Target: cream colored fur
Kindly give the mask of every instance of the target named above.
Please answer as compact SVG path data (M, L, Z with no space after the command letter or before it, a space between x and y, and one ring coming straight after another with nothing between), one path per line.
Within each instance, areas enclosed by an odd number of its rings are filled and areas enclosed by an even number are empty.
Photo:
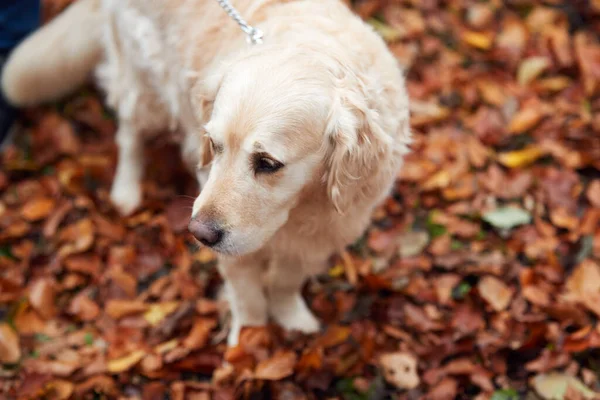
M84 12L104 27L104 56L96 73L120 119L117 135L119 158L111 198L122 213L130 213L140 205L144 139L167 128L183 134L182 152L185 162L196 172L202 187L191 216L212 216L226 228L226 238L214 248L220 255L219 269L224 278L233 318L229 344L236 344L241 326L265 324L269 315L286 328L312 332L320 327L299 293L305 277L323 271L330 256L358 238L368 226L372 210L390 191L410 142L408 100L400 68L382 40L339 0L242 0L232 1L246 18L264 31L265 41L263 45L249 46L239 28L213 0L103 0L101 15L94 11L95 0L79 0L80 11L69 10L50 27L33 36L16 54L3 81L10 98L19 103L47 100L50 94L60 95L73 86L68 80L72 64L60 65L60 54L45 54L50 60L48 69L29 66L36 51L64 34L59 27L73 26L72 35L82 36L70 51L81 51L82 69L87 69L96 47L95 28L69 20ZM256 174L251 167L257 151L286 165L274 174ZM33 81L46 88L39 93L33 90ZM209 136L218 152L212 151ZM94 44L79 46L87 40ZM48 79L60 84L50 85Z

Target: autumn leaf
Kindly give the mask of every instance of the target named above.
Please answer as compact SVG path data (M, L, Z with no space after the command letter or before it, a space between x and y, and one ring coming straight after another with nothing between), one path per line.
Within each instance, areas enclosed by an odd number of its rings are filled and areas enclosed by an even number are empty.
M40 279L33 284L30 290L29 300L32 306L39 312L41 316L47 319L51 319L58 313L55 304L55 299L56 291L53 283L48 279Z
M120 373L126 371L130 369L143 359L142 358L146 355L146 352L142 350L137 350L121 358L115 359L108 361L107 366L107 370L112 373Z
M259 363L255 369L254 376L257 379L275 381L280 380L289 376L292 375L297 361L297 357L295 353L291 351L276 352L272 357Z
M489 304L490 304L495 311L502 311L507 308L510 303L513 293L502 281L492 276L485 276L479 281L477 286L480 296Z
M7 324L2 322L0 325L0 363L8 364L12 364L16 363L20 360L21 356L19 337L17 333Z
M498 157L498 161L505 166L511 168L520 168L528 165L535 162L545 154L544 150L536 146L532 146L521 150L499 154Z
M21 214L23 218L29 221L37 221L46 218L51 212L54 208L56 203L54 199L46 197L40 197L32 200L26 203L21 210Z
M144 318L150 325L155 326L159 324L165 317L175 311L179 305L179 302L164 302L150 305L148 309L144 314Z
M534 56L523 60L519 66L517 74L517 81L522 85L527 85L539 76L551 65L549 59L545 57L541 56Z
M111 300L106 303L105 311L110 317L114 319L118 319L128 315L140 313L145 311L148 309L148 305L143 302L135 300Z

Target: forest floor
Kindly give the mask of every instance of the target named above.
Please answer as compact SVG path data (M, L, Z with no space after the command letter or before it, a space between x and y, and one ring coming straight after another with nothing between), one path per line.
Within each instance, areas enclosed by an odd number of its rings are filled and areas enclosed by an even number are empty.
M24 111L25 131L1 157L0 184L0 397L64 399L344 399L585 399L600 394L600 95L600 3L596 1L389 1L365 0L352 6L382 34L406 70L415 142L391 196L373 215L373 223L365 237L332 262L329 272L307 284L305 294L311 308L324 324L323 333L309 336L283 332L274 326L244 330L239 347L226 349L215 293L220 284L213 253L197 244L185 230L196 185L182 169L176 149L159 142L148 147L149 164L144 207L132 217L119 218L107 197L115 166L114 123L96 92L87 89L59 104ZM70 1L45 0L50 16Z

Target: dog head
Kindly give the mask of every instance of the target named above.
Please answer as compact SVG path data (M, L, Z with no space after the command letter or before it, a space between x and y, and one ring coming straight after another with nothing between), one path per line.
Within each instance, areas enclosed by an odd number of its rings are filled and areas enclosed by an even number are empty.
M205 154L212 154L211 159L204 158L203 163L210 162L210 174L194 205L189 229L198 240L223 254L240 255L257 251L285 224L291 211L308 195L317 191L328 193L324 197L334 212L344 213L362 193L360 182L377 170L377 157L389 150L394 142L379 126L377 113L371 110L360 79L347 72L333 61L329 64L313 54L274 52L261 52L239 60L226 68L224 73L200 84L196 96L196 105L211 117L206 125Z

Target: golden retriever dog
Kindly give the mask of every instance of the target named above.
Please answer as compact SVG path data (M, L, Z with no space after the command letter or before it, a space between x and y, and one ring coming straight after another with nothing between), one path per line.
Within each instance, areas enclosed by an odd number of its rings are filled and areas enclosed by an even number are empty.
M311 333L320 326L301 296L301 287L308 276L323 272L331 256L360 237L368 226L372 211L390 192L410 143L408 98L401 69L382 39L340 0L238 0L232 2L245 19L264 33L264 44L249 44L240 28L214 0L80 0L20 44L9 60L1 81L7 97L16 105L30 105L54 99L70 92L93 71L120 119L116 139L120 155L110 197L119 211L127 215L138 208L142 202L143 140L166 129L182 133L182 158L199 179L201 191L194 203L189 230L200 242L219 253L219 266L233 316L228 343L235 346L241 327L267 324L269 317L286 329Z

